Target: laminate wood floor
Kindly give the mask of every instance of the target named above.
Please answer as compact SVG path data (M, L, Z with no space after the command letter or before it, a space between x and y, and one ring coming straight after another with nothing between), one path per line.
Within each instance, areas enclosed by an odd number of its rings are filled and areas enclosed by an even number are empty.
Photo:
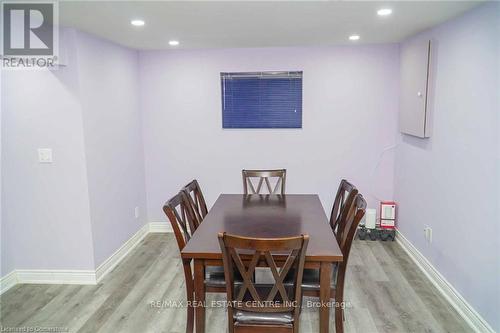
M10 327L59 327L68 332L129 332L133 333L152 332L185 333L185 309L176 305L185 298L184 278L178 250L173 234L149 234L111 273L96 286L69 285L17 285L0 296L0 324L3 328ZM464 321L427 280L396 242L364 241L356 240L353 245L347 276L346 295L345 332L450 332L455 333L472 331ZM226 314L223 308L207 308L207 333L226 332ZM318 308L305 307L301 315L301 332L318 332ZM225 300L225 294L208 294L207 303ZM330 331L334 332L333 310ZM316 299L305 297L304 304Z

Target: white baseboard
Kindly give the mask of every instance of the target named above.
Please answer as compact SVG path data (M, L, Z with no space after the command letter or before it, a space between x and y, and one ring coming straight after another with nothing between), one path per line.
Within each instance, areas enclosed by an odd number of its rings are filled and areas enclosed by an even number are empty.
M91 285L96 284L96 280L95 271L91 270L14 270L17 278L17 283L24 284L74 284Z
M92 285L96 284L124 259L123 258L133 250L144 238L149 233L164 233L173 232L171 226L168 222L152 222L145 225L129 239L107 259L94 270L30 270L16 269L0 279L0 295L12 287L17 284L73 284Z
M107 259L101 264L97 268L95 271L95 278L97 283L102 280L103 277L117 266L126 255L138 245L149 232L149 226L150 225L146 224L140 229L117 250Z
M489 333L495 333L492 327L474 309L463 297L436 269L401 232L397 229L396 241L415 263L431 282L445 298L457 311L469 325L474 332Z
M149 225L149 232L152 233L172 233L173 231L171 224L168 222L150 222Z
M13 271L8 274L0 279L0 295L18 283L17 278L15 271Z

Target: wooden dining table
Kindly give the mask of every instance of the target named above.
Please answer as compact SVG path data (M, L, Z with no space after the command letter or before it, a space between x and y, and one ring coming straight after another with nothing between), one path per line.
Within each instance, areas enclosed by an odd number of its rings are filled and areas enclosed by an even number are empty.
M306 253L305 268L320 269L320 304L326 304L319 307L320 317L320 333L329 332L330 296L332 265L343 260L343 256L335 237L329 225L327 217L317 195L309 194L263 195L221 194L210 211L187 244L181 252L181 258L194 261L194 276L195 304L205 304L205 266L223 266L222 255L217 236L219 232L225 232L236 235L263 238L276 238L300 235L309 235L309 243ZM205 306L195 306L195 325L197 333L205 333Z

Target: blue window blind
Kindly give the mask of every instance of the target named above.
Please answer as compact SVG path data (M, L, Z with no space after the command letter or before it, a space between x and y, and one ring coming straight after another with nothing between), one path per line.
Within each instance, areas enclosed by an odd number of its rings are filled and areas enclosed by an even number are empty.
M302 128L302 71L293 72L273 72L239 73L221 73L222 104L223 118L223 128Z

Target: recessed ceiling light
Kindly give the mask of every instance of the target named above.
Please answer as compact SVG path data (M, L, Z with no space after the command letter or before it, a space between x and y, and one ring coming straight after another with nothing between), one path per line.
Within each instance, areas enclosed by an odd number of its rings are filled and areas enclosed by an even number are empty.
M131 21L131 24L135 26L144 26L145 24L146 23L142 20L138 19L135 19Z
M175 40L171 40L168 42L170 46L175 46L179 45L179 41Z
M350 37L349 35L349 40L354 41L359 40L360 38L360 36L358 35L351 35Z
M384 8L379 10L378 9L377 14L380 16L387 16L391 14L392 13L392 9L386 8Z

